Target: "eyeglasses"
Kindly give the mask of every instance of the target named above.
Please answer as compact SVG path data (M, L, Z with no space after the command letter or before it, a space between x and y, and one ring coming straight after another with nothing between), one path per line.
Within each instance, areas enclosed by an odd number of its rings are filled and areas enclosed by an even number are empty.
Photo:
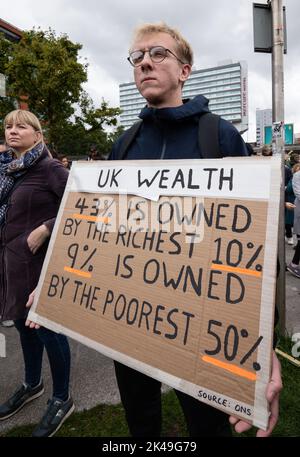
M127 59L130 63L132 66L136 67L141 66L146 52L148 52L150 57L153 62L158 63L162 62L167 56L167 52L173 55L177 60L183 64L186 64L182 60L177 57L172 51L162 46L154 46L156 47L152 47L147 50L138 50L131 52L128 58Z

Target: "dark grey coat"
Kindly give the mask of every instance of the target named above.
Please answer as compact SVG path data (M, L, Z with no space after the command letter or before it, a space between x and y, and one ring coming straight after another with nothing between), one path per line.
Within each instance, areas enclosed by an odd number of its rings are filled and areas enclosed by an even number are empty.
M23 175L20 183L12 192L8 201L8 207L4 223L0 228L0 320L25 318L28 311L25 307L29 295L37 285L47 248L48 242L43 245L34 256L27 245L27 239L30 233L41 224L45 224L51 232L53 228L68 176L68 172L59 161L50 158L45 148L40 160Z
M298 235L300 235L300 170L293 175L293 177L292 184L294 193L296 198L294 204L297 206L294 210L294 233Z

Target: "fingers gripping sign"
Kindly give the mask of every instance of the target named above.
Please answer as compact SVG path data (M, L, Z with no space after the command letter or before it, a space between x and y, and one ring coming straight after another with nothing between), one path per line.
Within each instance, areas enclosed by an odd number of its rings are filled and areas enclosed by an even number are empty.
M259 429L256 434L257 437L269 437L272 433L277 423L279 415L279 396L283 386L281 376L281 366L276 354L273 350L272 361L272 368L271 377L266 390L266 396L269 406L269 419L268 426L266 431ZM234 426L235 431L238 433L243 433L249 430L252 426L251 424L234 416L230 416L229 419L230 424Z
M32 305L34 300L36 289L34 289L34 291L29 295L28 300L26 304L26 308L30 308ZM28 319L27 319L25 323L25 326L27 326L30 328L35 329L39 329L40 327L41 326L32 321Z

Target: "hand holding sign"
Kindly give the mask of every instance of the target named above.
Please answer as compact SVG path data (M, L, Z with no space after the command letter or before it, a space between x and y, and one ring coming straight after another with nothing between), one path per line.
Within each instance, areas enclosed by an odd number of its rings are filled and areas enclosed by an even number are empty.
M239 417L230 419L238 431L248 427L244 421L254 424L270 433L276 421L280 386L277 359L273 360L272 380L267 394L271 409L269 420L265 393L270 375L274 304L273 300L276 278L276 251L279 201L280 163L276 158L266 160L229 158L214 162L214 170L207 160L151 162L112 164L105 162L75 164L71 172L70 181L59 212L38 288L38 299L35 309L30 312L30 319L73 337L122 363L149 375L212 406ZM255 175L258 185L254 188L249 177ZM270 402L270 388L276 393Z
M42 224L30 233L27 239L28 246L32 253L35 254L50 236L50 232L48 228L43 224Z
M29 295L28 300L25 306L27 307L25 308L30 308L32 305L34 300L36 289ZM40 327L41 326L37 324L29 319L26 319L25 326L27 326L33 329L39 329Z
M277 357L275 352L273 350L272 359L272 369L271 378L267 386L266 396L269 406L270 413L268 425L266 430L258 429L256 436L259 437L267 437L271 435L273 430L277 423L279 415L279 395L282 388L281 370L280 363ZM230 416L229 420L232 425L237 433L243 433L249 430L253 425L234 416Z

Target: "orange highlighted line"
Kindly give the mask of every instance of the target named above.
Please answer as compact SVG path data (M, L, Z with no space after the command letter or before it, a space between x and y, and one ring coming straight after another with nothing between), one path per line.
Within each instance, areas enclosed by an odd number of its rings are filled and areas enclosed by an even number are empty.
M91 216L87 216L75 213L72 216L73 218L85 220L96 222L100 222L101 221L105 223L106 224L108 224L110 219L108 218L110 217L105 217Z
M66 271L76 275L88 278L90 278L92 277L91 273L85 272L81 270L75 269L65 266L64 269Z
M235 267L224 265L212 263L211 268L212 269L227 271L231 272L235 272L241 274L258 277L261 277L263 273L252 270Z
M228 371L237 375L238 376L246 378L252 381L256 381L257 377L256 374L240 368L234 365L228 363L222 362L218 360L208 356L203 356L202 359L203 361L211 364Z

